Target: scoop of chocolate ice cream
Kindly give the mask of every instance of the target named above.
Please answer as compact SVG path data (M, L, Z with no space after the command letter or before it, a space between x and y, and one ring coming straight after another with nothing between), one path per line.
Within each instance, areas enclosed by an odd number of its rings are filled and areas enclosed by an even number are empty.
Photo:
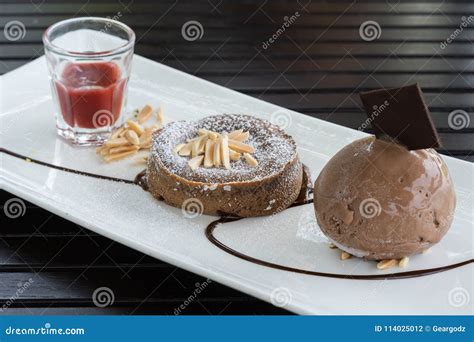
M335 155L326 165L315 182L314 204L318 223L324 233L341 249L353 255L375 260L396 259L423 251L441 240L451 225L456 202L453 184L445 164L439 154L434 149L428 149L409 151L403 146L390 142L371 137L358 140L346 146Z

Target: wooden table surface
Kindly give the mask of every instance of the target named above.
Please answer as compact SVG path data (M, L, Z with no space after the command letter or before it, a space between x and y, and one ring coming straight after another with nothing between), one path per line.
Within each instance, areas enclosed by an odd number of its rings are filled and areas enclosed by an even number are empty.
M357 129L366 118L358 98L359 91L383 87L395 87L416 82L420 83L444 144L441 153L472 162L474 146L474 62L474 17L474 3L470 1L405 1L401 0L373 1L226 1L218 0L196 1L106 1L69 1L22 0L0 2L0 73L6 73L40 56L42 52L41 35L47 26L67 18L82 16L114 16L133 28L137 35L136 53L207 80L314 117ZM201 277L147 256L93 233L34 205L27 204L26 214L16 220L2 215L0 238L0 314L170 314L192 294L197 283L205 281ZM182 314L286 314L286 311L216 283L212 283ZM92 299L93 290L103 286L113 289L115 299L113 305L103 308L95 306ZM184 40L181 30L183 25L190 20L197 20L203 27L203 38L193 41ZM17 40L9 39L4 29L13 21L19 21L25 26L24 37ZM369 20L379 24L374 37L360 30ZM18 289L30 279L34 281L21 295ZM1 191L2 203L15 196ZM281 32L285 21L290 24ZM453 120L455 113L462 121Z

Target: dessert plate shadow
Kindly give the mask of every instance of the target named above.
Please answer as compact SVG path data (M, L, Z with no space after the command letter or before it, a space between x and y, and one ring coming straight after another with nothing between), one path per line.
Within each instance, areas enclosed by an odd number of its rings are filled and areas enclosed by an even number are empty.
M406 269L377 270L374 263L354 259L341 261L336 250L332 250L316 224L312 203L292 208L273 216L247 219L218 225L206 237L206 228L218 218L204 215L184 216L182 211L155 200L146 192L134 184L105 179L104 176L131 181L144 168L132 159L110 164L103 163L96 155L93 148L72 147L56 136L52 104L44 57L2 76L2 98L0 112L2 152L1 184L3 188L52 212L130 247L180 267L204 276L297 313L312 314L470 314L473 283L473 180L474 175L473 164L444 156L454 181L458 198L458 203L453 225L444 240L428 253L412 257ZM328 159L346 144L366 135L360 132L308 117L210 83L135 55L129 93L129 109L147 104L164 106L165 120L198 119L211 114L226 113L250 114L279 123L298 142L301 159L309 168L314 180ZM423 276L398 278L396 274L443 267L466 262L463 266ZM265 262L261 264L244 259L242 255ZM312 274L317 272L345 276L337 277ZM279 265L283 268L271 267L265 264ZM369 274L372 279L360 279ZM230 253L224 246L240 255Z

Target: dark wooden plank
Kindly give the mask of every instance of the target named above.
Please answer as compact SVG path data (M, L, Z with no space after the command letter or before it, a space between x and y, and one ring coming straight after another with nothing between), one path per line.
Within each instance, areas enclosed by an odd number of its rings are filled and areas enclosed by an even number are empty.
M170 300L184 300L197 287L203 284L210 291L203 291L202 299L214 296L226 297L235 300L244 300L247 296L239 292L211 281L206 283L206 279L189 272L175 268L152 272L146 269L137 267L130 270L121 269L117 267L113 269L104 269L91 267L87 270L58 271L46 269L40 273L28 272L2 272L0 292L0 305L16 294L19 287L26 289L17 295L21 302L47 300L61 301L68 300L92 304L92 293L99 287L108 287L113 291L117 300L126 303L132 303L144 300L156 302ZM139 286L134 286L139 280L148 279Z
M306 43L314 41L317 37L319 42L361 42L361 38L358 29L335 28L328 31L311 27L294 30L289 30L283 35L278 38L279 44L283 42L291 42L290 38L297 43ZM389 42L400 42L404 41L415 42L434 42L439 43L444 40L453 33L453 29L425 28L384 28L383 33L378 41ZM198 43L203 44L208 44L210 43L219 45L229 37L232 37L232 42L248 42L248 35L252 33L252 40L266 41L273 32L263 28L231 27L225 30L217 28L206 28L203 36ZM165 30L153 30L147 33L147 29L139 28L134 28L136 35L141 38L141 43L156 43L163 44L183 42L180 27L172 27ZM32 43L41 42L44 29L32 28L27 28L23 39L14 43ZM474 29L465 29L456 39L456 43L470 43L474 38ZM5 35L0 35L0 43L11 43Z
M355 129L361 128L362 123L367 119L367 115L361 110L360 112L345 112L343 111L332 114L325 112L320 113L308 111L306 114L319 119ZM449 112L431 112L432 119L438 131L444 133L458 134L458 132L451 127L448 118ZM469 118L469 125L462 130L464 132L474 133L474 114L468 112Z
M308 47L306 54L310 57L332 57L341 58L350 54L351 58L368 57L383 57L387 58L408 57L422 57L433 58L434 56L459 58L474 57L474 49L470 45L453 43L445 49L441 49L437 43L417 43L408 42L398 44L380 43L372 44L369 49L366 43L348 43L344 44L334 43L318 43ZM228 60L245 59L250 60L259 55L260 43L258 45L234 43L229 41L223 46L217 47L217 55L213 49L204 49L197 44L183 44L165 47L157 45L140 44L135 48L136 53L152 58L167 58L172 50L174 56L179 60L202 58L207 58L215 60ZM11 59L39 57L43 52L43 44L10 44L8 47L0 50L0 59ZM267 58L276 59L301 58L302 52L293 45L285 44L279 44L273 49L267 49L264 53Z
M318 27L322 28L333 27L358 27L365 21L370 20L378 22L381 27L389 28L408 27L458 28L462 20L462 15L455 15L439 13L434 13L430 15L392 14L385 15L373 14L353 14L349 13L343 14L343 20L337 20L338 16L321 14L317 16L317 21L314 16L301 15L291 26L292 28L303 27ZM259 11L253 16L247 12L240 15L233 12L227 13L226 20L214 20L220 16L214 13L214 18L197 14L192 17L197 20L206 28L216 27L226 28L232 25L247 25L251 27L256 21L261 26L276 27L281 26L284 21L280 14L266 13L266 16ZM137 14L132 16L124 15L119 19L128 25L138 28L148 28L152 26L156 28L179 27L189 19L173 12L173 5L160 6L158 11L163 13L167 10L171 9L167 15L160 17ZM0 27L4 27L9 22L15 20L22 22L28 28L45 28L59 21L71 17L67 15L47 15L35 16L5 15L0 18ZM75 16L82 16L87 15L87 11L83 9ZM258 9L256 5L254 11Z
M0 315L19 316L32 315L39 316L66 315L70 316L81 315L125 315L134 310L132 307L128 308L122 306L118 307L111 306L103 308L95 307L96 306L90 307L85 306L81 307L57 307L44 305L43 307L11 307L3 310ZM146 314L143 309L139 309L135 314Z
M111 306L100 308L80 303L43 303L31 302L25 303L29 307L11 307L0 313L0 315L29 315L44 316L67 315L177 315L176 309L184 302L180 301L164 301L157 303L153 302L135 303L127 305L120 303L115 303ZM179 311L178 315L282 315L292 315L288 311L275 307L270 304L261 301L253 300L249 296L247 301L229 301L224 299L220 301L204 300L198 299L192 302L183 310Z
M67 236L60 227L51 227L57 231L55 235L41 235L41 229L34 231L35 235L19 234L12 236L13 226L7 223L5 229L1 234L0 263L0 271L24 270L39 271L45 268L59 270L79 270L84 269L91 265L102 268L114 268L118 266L124 269L131 269L135 267L147 268L152 272L171 268L171 266L134 250L103 237L86 235L78 236ZM28 211L29 221L33 218L34 214Z
M234 75L264 75L270 72L285 72L285 74L310 73L317 71L343 75L354 74L400 74L404 73L421 75L426 74L440 75L447 74L458 74L469 75L474 73L474 64L472 58L384 58L359 58L355 59L349 56L339 58L315 58L311 60L305 57L298 59L276 59L268 60L261 56L249 61L244 59L236 60L227 59L223 61L218 59L208 60L207 58L188 60L176 60L170 55L163 59L157 59L157 61L185 72L200 75L228 75L230 80ZM8 72L30 61L30 59L0 60L0 74Z
M308 70L307 74L297 74L299 75L288 74L282 75L278 72L274 73L269 72L264 75L240 75L237 77L229 80L229 76L207 76L206 79L212 82L226 86L239 91L246 92L247 90L256 92L265 90L271 88L271 92L292 92L296 89L302 93L312 93L340 91L345 91L349 92L355 89L362 91L379 88L383 85L385 87L398 87L416 82L426 91L437 92L449 91L474 92L474 75L426 75L420 74L414 75L410 73L404 74L401 73L393 75L349 75L345 74L329 75L325 72L319 72L316 70Z
M143 310L150 311L156 314L174 314L179 306L188 300L189 304L180 314L201 314L284 313L284 310L275 308L270 304L265 303L236 291L187 272L176 269L169 272L155 273L150 278L150 271L142 275L133 270L124 277L117 271L91 269L85 273L44 271L40 274L33 274L29 272L2 272L2 287L0 287L0 307L8 306L1 314L11 314L17 309L28 312L25 308L39 308L34 312L42 314L40 309L53 309L49 312L58 312L65 307L90 310L94 307L93 294L98 287L108 287L114 294L114 303L104 312L117 313L118 309L127 314L144 314ZM201 284L207 284L194 300L188 299ZM23 289L20 294L19 288Z
M13 3L7 3L0 5L1 14L34 14L39 11L43 14L74 14L81 10L96 14L109 15L114 12L120 11L152 15L156 9L156 3L135 3L127 8L128 2L123 0L123 5L108 0L90 2L85 4L70 1L66 4L58 2L54 4L50 1L38 5L26 0ZM355 13L388 14L392 13L407 14L425 14L429 15L437 11L447 14L464 14L474 11L474 5L466 1L462 3L446 3L432 0L433 2L426 1L413 3L398 1L377 3L361 1L352 5L350 12ZM264 10L274 13L287 14L288 8L301 10L305 15L318 14L339 14L347 8L350 3L319 2L312 2L296 4L286 3L282 6L273 0L264 5ZM205 13L224 12L229 9L245 13L250 13L262 2L248 3L240 1L236 7L236 2L229 1L216 3L209 3L197 4L191 1L180 1L176 8L181 13L194 13L198 12ZM171 4L173 1L160 1L162 5Z
M337 93L309 94L305 95L304 93L299 94L296 92L289 94L273 94L269 91L264 93L252 94L256 97L265 101L301 111L313 110L317 109L320 111L326 110L329 114L338 110L352 110L356 111L360 109L360 105L358 93ZM469 93L458 94L454 93L434 93L424 92L426 102L433 111L444 111L445 108L462 109L471 112L474 110L474 96Z

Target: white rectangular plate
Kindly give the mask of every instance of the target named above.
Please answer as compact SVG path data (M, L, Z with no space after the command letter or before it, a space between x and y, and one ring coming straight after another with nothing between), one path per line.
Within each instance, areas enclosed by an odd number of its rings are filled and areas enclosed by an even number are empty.
M205 227L216 218L204 215L192 219L184 217L181 211L156 200L137 186L62 171L2 153L2 187L11 192L73 222L142 252L301 314L470 314L473 283L473 263L447 271L426 276L392 280L372 280L338 279L294 272L263 266L241 259L218 248L206 238ZM373 263L354 258L343 262L339 260L337 252L330 249L316 224L312 204L289 209L271 217L246 219L245 226L236 222L218 226L214 236L229 246L245 254L284 266L316 272L359 275L379 275L439 267L472 260L473 228L473 164L445 157L456 187L458 203L453 226L443 241L426 254L413 257L407 269L378 271ZM198 119L211 114L224 113L245 113L268 119L278 117L284 121L287 130L297 141L302 161L310 168L314 180L327 160L346 144L366 134L308 117L210 83L135 55L129 93L129 108L141 107L146 103L163 106L166 120ZM53 109L44 57L2 76L0 86L1 148L48 163L85 172L131 180L143 168L130 160L107 164L100 161L93 148L72 147L56 136Z

